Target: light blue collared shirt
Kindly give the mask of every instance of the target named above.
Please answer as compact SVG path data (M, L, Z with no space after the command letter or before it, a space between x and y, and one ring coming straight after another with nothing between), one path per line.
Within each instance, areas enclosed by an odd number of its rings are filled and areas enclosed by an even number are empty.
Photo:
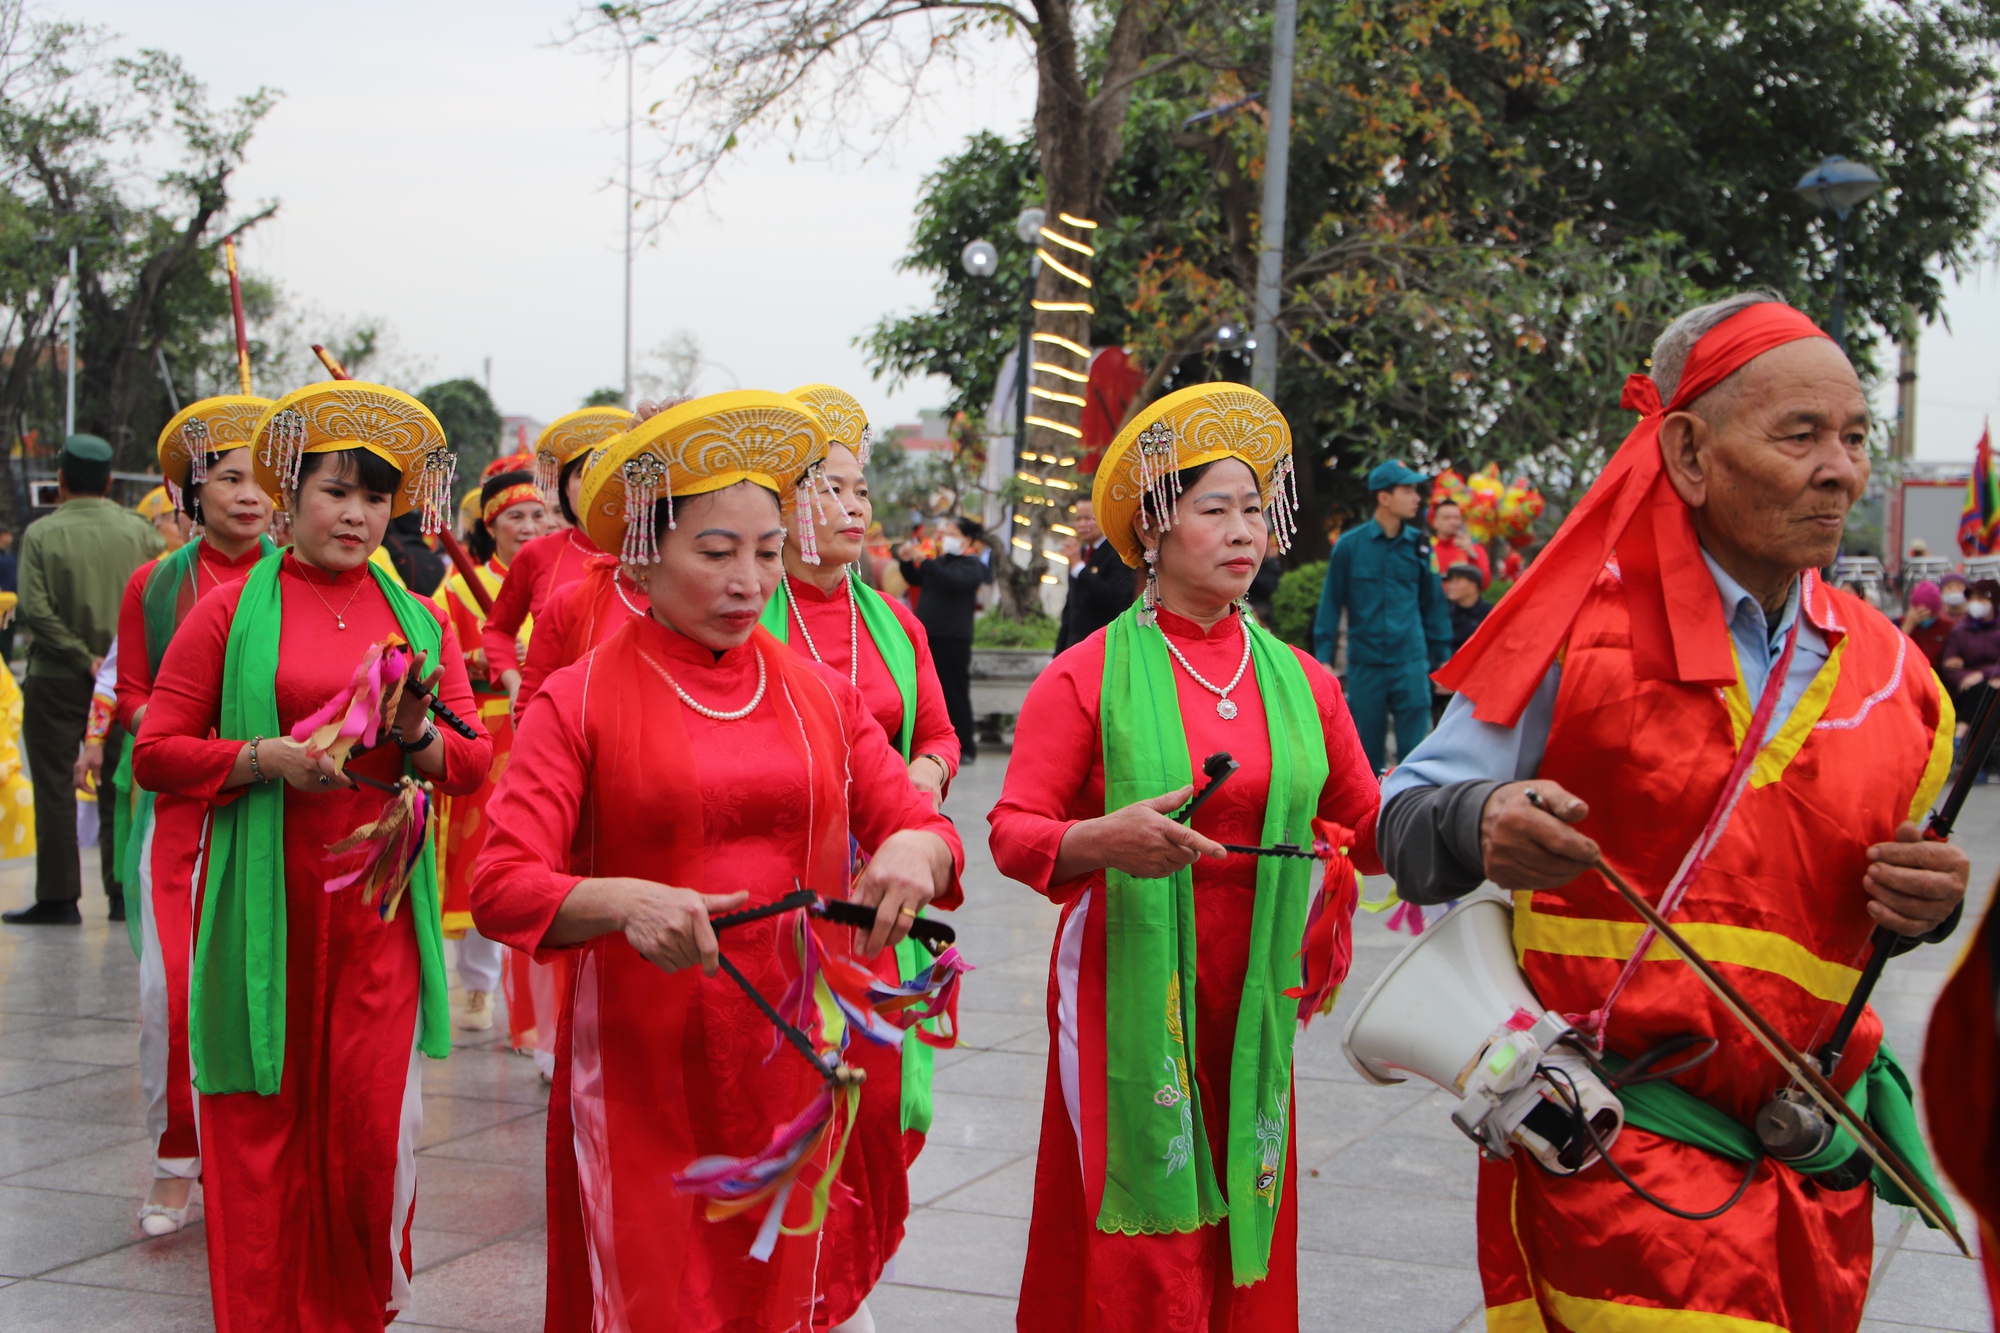
M1515 726L1503 727L1474 718L1471 701L1461 694L1453 697L1439 726L1383 781L1383 804L1406 790L1472 780L1518 781L1536 777L1551 727L1561 672L1560 664L1552 665ZM1759 603L1704 550L1703 555L1727 610L1739 669L1753 707L1800 611L1801 580L1794 578L1784 608L1773 625ZM1829 656L1829 644L1808 617L1801 622L1792 661L1764 737L1766 742L1780 729Z

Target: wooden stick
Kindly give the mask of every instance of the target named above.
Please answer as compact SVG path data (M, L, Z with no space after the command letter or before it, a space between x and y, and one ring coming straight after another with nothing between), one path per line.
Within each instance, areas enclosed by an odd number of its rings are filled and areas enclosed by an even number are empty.
M1787 1040L1616 871L1599 857L1593 866L1693 969L1713 993L1826 1112L1844 1123L1871 1160L1897 1182L1929 1223L1949 1235L1967 1257L1972 1257L1966 1242L1908 1164L1854 1110L1812 1062L1795 1050Z
M247 396L253 393L246 322L234 240L224 240L224 253L233 312L240 386L242 393Z
M337 359L321 344L311 344L311 349L334 379L338 381L352 380L352 376L347 372Z

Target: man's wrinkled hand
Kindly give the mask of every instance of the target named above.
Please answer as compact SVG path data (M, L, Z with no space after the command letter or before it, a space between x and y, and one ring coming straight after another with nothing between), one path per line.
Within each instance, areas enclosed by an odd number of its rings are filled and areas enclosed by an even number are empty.
M1925 840L1917 824L1907 820L1897 828L1893 841L1872 845L1866 853L1870 863L1862 884L1871 899L1867 908L1874 922L1902 936L1924 936L1943 923L1962 902L1969 882L1970 862L1965 850L1950 843Z
M1596 843L1569 826L1580 823L1589 813L1587 804L1550 780L1506 783L1489 796L1481 818L1481 847L1486 877L1507 891L1551 888L1566 884L1593 865L1601 853ZM1527 798L1530 788L1536 792L1545 808L1539 808Z

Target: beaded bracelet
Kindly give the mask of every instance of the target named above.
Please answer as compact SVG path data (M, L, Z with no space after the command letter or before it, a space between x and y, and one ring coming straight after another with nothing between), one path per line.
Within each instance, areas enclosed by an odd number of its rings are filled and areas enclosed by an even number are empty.
M249 745L249 759L253 780L261 784L269 780L261 773L258 756L258 746L263 738L255 735Z

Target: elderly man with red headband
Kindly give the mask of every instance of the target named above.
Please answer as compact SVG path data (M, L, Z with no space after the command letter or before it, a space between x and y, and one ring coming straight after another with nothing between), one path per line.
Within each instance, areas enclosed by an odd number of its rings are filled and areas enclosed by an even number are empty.
M1820 1048L1852 993L1878 924L1914 943L1942 938L1957 921L1969 870L1962 850L1921 840L1918 825L1950 768L1952 706L1923 657L1880 613L1819 579L1869 478L1867 399L1843 352L1796 309L1752 292L1684 313L1655 344L1651 377L1632 376L1623 403L1642 419L1539 560L1436 679L1459 693L1441 726L1385 783L1379 847L1405 899L1445 903L1489 879L1513 894L1515 950L1541 1002L1573 1019L1616 1069L1684 1036L1674 1077L1624 1091L1627 1122L1606 1163L1557 1177L1523 1154L1480 1163L1479 1250L1491 1331L1687 1327L1845 1333L1860 1320L1873 1255L1868 1160L1840 1137L1812 1153L1765 1147L1752 1127L1789 1079L1675 955L1643 938L1641 922L1593 866L1600 856L1649 896L1798 1049ZM1829 1077L1928 1176L1904 1075L1867 1011Z

